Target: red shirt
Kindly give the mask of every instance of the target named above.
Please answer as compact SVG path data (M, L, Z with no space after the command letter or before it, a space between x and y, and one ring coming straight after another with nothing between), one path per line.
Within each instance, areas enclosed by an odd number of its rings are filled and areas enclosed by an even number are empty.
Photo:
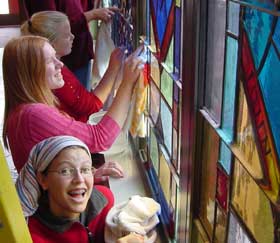
M95 186L96 189L103 194L103 196L107 199L108 203L107 204L98 215L97 215L89 222L87 230L85 226L78 222L73 223L70 228L63 232L57 232L49 228L34 217L31 216L28 220L28 225L31 236L34 243L52 243L56 242L58 243L62 242L73 243L88 243L88 230L93 236L94 242L100 243L104 243L104 238L105 220L107 215L109 211L112 207L114 203L114 198L112 192L107 188L103 186Z
M65 13L68 17L70 22L71 30L75 37L73 43L72 52L68 55L62 58L62 61L73 71L87 64L90 59L93 59L94 55L93 50L93 42L91 34L89 30L88 24L83 12L92 9L93 7L92 1L88 0L38 0L25 0L25 5L27 12L29 16L36 12L48 10L54 10L59 11Z
M60 108L76 120L86 122L88 121L88 117L93 113L97 112L104 106L101 100L91 92L87 91L72 72L68 68L64 66L62 69L62 73L65 83L63 87L58 89L54 90L54 94L59 98L60 104Z

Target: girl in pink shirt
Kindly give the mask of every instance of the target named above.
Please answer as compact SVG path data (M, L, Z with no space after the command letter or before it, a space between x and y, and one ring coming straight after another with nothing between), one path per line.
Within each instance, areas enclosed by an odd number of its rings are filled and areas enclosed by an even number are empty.
M61 74L61 69L64 64L57 59L55 51L46 38L35 36L23 36L8 42L4 49L3 60L3 75L5 91L5 104L3 136L4 145L10 148L15 165L18 171L22 168L32 147L39 142L48 137L62 135L69 135L74 136L86 143L92 153L103 151L107 149L112 145L125 121L130 103L133 88L140 72L143 67L142 61L138 56L143 47L139 48L125 60L123 80L121 83L116 96L110 108L107 113L97 125L91 125L81 122L75 120L57 108L59 103L53 94L51 90L59 88L65 84Z

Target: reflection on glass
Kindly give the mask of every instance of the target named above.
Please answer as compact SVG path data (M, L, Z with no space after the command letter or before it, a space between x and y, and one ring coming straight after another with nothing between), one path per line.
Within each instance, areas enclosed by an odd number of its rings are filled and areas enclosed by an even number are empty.
M160 183L166 199L168 203L170 200L170 183L171 175L167 162L164 157L162 153L161 152L160 159L160 163L159 168L160 166L159 179Z
M227 30L232 33L236 35L240 34L239 33L239 11L240 9L239 4L229 1L228 14L228 25Z
M162 98L161 101L161 112L160 112L162 124L162 129L164 141L164 143L166 147L169 154L170 155L171 155L172 149L172 115L166 103Z
M172 103L173 87L173 81L172 79L167 72L163 69L161 77L161 91L168 103L170 107L172 107Z
M166 58L164 62L164 66L167 72L169 73L173 73L174 61L174 38L173 35L169 46L169 47Z
M216 212L216 217L215 234L215 238L214 242L221 243L225 242L226 232L227 219L226 214L225 214L221 211L219 207L217 207Z
M172 162L175 168L177 168L177 172L179 168L178 167L177 161L178 159L178 145L177 147L178 143L177 132L174 128L173 131L173 143L172 150L173 148L172 158Z
M231 143L233 139L234 112L235 108L235 104L236 82L236 72L232 70L237 70L237 59L238 45L237 40L236 40L232 38L228 37L226 41L227 49L226 55L225 70L223 98L222 121L222 129L229 143Z
M222 94L223 80L224 58L225 35L226 13L226 1L218 0L216 1L209 1L208 8L207 44L206 69L205 92L205 106L209 114L216 123L220 125L221 115Z
M150 88L151 94L149 98L150 98L150 115L154 123L157 123L159 114L160 104L160 94L158 90L153 82L150 83Z
M216 185L217 168L217 164L219 152L219 138L213 129L205 122L204 125L203 132L202 159L201 178L200 180L201 184L200 199L199 216L205 228L209 235L213 235L213 231L215 203Z
M158 152L159 154L158 145L158 144L154 133L152 129L151 128L150 137L150 157L155 170L158 176L159 165L158 167L159 160L159 157Z
M236 143L238 145L239 149L245 159L241 161L243 164L250 173L255 179L262 179L263 177L260 160L258 154L256 145L252 128L252 125L248 108L242 84L240 85L239 96L239 106L237 114L238 114L237 124L237 128Z
M234 166L233 180L232 195L232 203L236 211L242 219L250 231L253 235L257 242L274 242L274 232L273 217L270 202L263 192L258 186L253 179L242 166L236 158Z
M150 63L151 70L150 68L151 72L151 76L153 80L156 84L158 87L159 89L160 85L160 72L158 60L156 58L152 53L151 55L151 65Z
M234 215L232 214L230 214L229 228L228 237L228 243L251 243L251 242L248 237L246 233L241 226Z

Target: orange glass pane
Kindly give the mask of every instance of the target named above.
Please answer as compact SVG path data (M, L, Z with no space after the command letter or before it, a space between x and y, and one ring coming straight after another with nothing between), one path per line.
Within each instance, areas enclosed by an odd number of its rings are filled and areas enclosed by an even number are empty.
M256 145L253 133L252 125L248 108L244 92L242 85L240 85L239 96L239 101L237 125L237 130L236 143L241 153L244 158L242 161L243 164L250 173L255 179L262 179L263 175L260 161Z
M203 135L202 160L202 166L201 170L202 174L200 180L201 184L200 201L199 216L203 224L209 236L213 235L214 223L215 198L216 190L217 165L219 151L219 138L215 132L212 127L205 123L204 122Z

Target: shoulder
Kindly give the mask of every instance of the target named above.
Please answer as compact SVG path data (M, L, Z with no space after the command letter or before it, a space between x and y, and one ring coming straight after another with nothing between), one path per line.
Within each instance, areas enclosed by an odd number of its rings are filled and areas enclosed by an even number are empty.
M112 192L108 187L100 185L95 185L94 188L98 191L107 199L108 203L109 204L113 204L114 202L114 196Z

